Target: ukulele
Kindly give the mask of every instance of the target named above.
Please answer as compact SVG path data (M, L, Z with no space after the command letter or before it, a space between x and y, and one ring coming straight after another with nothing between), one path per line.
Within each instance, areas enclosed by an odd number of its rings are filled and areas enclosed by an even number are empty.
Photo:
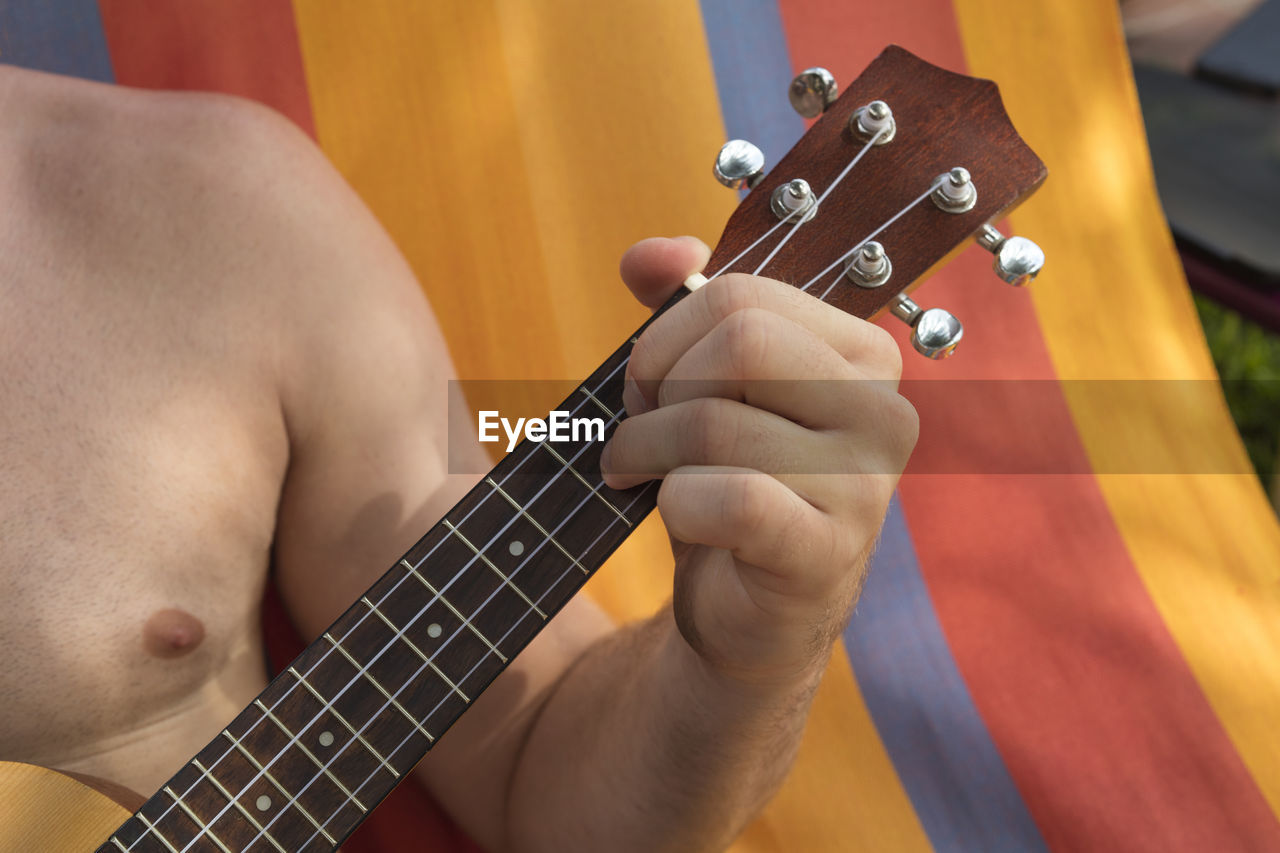
M159 853L183 851L333 851L416 765L473 701L577 591L656 505L656 480L621 492L603 485L597 470L603 440L593 436L563 442L523 441L210 742L134 813L69 775L23 764L0 763L0 792L7 816L0 823L0 849ZM972 237L994 254L997 275L1016 286L1033 279L1044 257L1030 240L1004 236L991 225L1044 182L1046 168L1012 128L994 84L938 69L898 47L888 47L839 98L831 74L815 67L792 81L789 98L802 116L819 119L767 176L759 149L738 139L722 148L713 172L725 185L747 191L706 266L708 277L739 271L775 277L863 319L888 311L911 326L913 347L937 359L950 354L964 333L958 320L942 309L922 310L905 292L910 285ZM606 440L623 416L623 371L641 327L556 409L606 419ZM697 273L654 316L659 315L709 279Z

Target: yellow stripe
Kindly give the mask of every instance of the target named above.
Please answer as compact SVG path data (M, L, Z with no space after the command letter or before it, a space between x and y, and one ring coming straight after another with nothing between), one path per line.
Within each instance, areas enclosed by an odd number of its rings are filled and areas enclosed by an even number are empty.
M538 322L550 316L551 279L531 224L537 215L530 195L521 139L494 9L491 2L380 2L297 0L295 14L318 139L326 153L387 228L426 289L456 360L470 378L560 378L561 343Z
M1050 166L1050 179L1042 192L1012 217L1016 230L1043 242L1050 261L1032 296L1049 350L1061 378L1204 379L1216 376L1158 203L1115 4L1109 0L1074 3L1012 3L999 0L964 0L955 4L972 72L999 80L1007 108L1022 134ZM1104 496L1147 588L1215 710L1274 811L1280 812L1280 740L1273 735L1280 706L1280 530L1259 486L1251 475L1100 476ZM1247 458L1220 398L1196 412L1180 412L1177 422L1162 421L1157 410L1135 430L1172 462L1209 450L1225 471L1249 471ZM1116 452L1118 439L1108 431L1108 414L1095 402L1071 396L1072 413L1092 460L1100 466Z
M692 233L713 243L737 200L711 179L709 165L724 135L697 2L574 1L534 4L469 0L369 3L295 0L295 11L317 131L322 146L391 233L422 282L436 310L460 372L466 377L574 379L586 374L646 316L617 281L617 261L625 246L648 235ZM735 848L739 853L812 849L924 849L924 837L840 652L820 695L799 765L777 801ZM619 619L651 612L671 594L670 551L657 519L644 524L591 585L594 594ZM553 405L558 399L517 399L520 389L510 389L501 405L519 412Z

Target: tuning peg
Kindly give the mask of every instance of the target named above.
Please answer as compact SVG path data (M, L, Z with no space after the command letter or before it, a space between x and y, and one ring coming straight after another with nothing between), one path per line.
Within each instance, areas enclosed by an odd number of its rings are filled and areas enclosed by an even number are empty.
M764 177L764 155L758 147L746 140L736 139L728 141L721 149L714 164L714 175L719 182L732 189L752 188Z
M845 266L845 275L862 288L875 288L887 282L892 274L892 263L885 251L883 245L875 241L870 241L861 247Z
M968 170L962 167L956 167L938 178L936 187L931 195L932 200L941 209L949 213L958 214L967 212L975 206L977 198L977 192Z
M849 122L850 131L856 139L867 142L875 137L877 146L886 145L894 139L896 134L896 123L892 110L887 103L881 100L876 100L858 108L851 114Z
M1015 286L1025 286L1033 281L1044 266L1045 258L1043 251L1036 243L1028 239L1016 236L1005 237L998 229L988 224L983 226L977 237L978 244L992 253L995 257L993 268L998 277L1004 281Z
M795 179L787 183L779 185L774 191L771 197L771 209L780 220L797 219L801 222L808 222L817 214L817 197L806 180Z
M890 308L892 314L912 328L911 343L917 351L928 358L938 360L950 356L963 337L963 327L959 320L948 311L938 308L923 310L905 294L899 294Z
M790 102L794 110L801 116L807 119L817 118L838 98L838 85L832 74L824 68L814 67L804 70L792 80L788 92Z

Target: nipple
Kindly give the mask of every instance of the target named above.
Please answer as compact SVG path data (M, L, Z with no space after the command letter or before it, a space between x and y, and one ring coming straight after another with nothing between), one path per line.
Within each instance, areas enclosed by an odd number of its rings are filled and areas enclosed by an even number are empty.
M181 609L170 608L156 611L143 626L143 645L147 652L159 658L169 659L181 657L193 651L204 638L204 627L200 620L193 615Z

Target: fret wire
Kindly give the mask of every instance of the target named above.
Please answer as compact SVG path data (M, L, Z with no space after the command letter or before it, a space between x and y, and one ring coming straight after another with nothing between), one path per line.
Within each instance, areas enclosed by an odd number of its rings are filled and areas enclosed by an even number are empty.
M629 362L630 354L628 353L610 373L596 388L596 392L603 388ZM503 477L501 482L505 484L534 453L529 452L515 462L511 469ZM457 522L458 526L463 524L484 504L491 493L487 493ZM414 569L418 570L447 539L442 539L415 563ZM563 471L557 471L534 496L530 503L537 499L550 487ZM509 527L510 522L500 529L495 537L485 545L485 550ZM586 451L590 444L586 444L570 459L574 462L580 455ZM442 592L447 591L452 582L461 576L461 570L452 580L441 589ZM388 591L387 596L396 589L398 584ZM575 407L570 414L576 414L579 408ZM467 565L462 568L464 570L473 561L469 561ZM614 414L615 419L619 416ZM385 600L386 596L381 599Z
M141 809L135 814L145 826L147 830L147 832L157 837L166 848L173 853L180 853L143 813Z
M228 730L224 729L222 733L249 762L258 770L259 774L267 779L287 800L286 806L292 806L299 812L321 832L329 842L336 846L337 842L311 814L297 802L297 795L291 794L270 773ZM285 808L281 808L275 817L265 825L264 831L285 813Z
M359 731L355 730L347 720L332 707L332 703L325 699L317 692L312 687L301 674L300 674L292 667L288 668L302 684L319 700L350 730L353 732L353 740L358 739L388 770L398 779L401 775L386 759L381 756L377 750L372 747L362 735L363 728ZM594 390L598 392L606 386L617 374L621 370L629 363L630 353L628 352L620 359L618 364L599 383ZM502 482L505 483L528 459L532 457L532 453L528 453L523 457L517 460L511 469L503 477ZM463 523L483 505L487 496L492 493L486 493L464 516L459 523ZM275 708L288 697L296 686L296 684L288 687L280 697L271 707ZM306 675L310 675L328 657L328 650L325 651L308 671ZM441 543L437 543L430 551L419 560L414 572L416 574L418 569L431 555ZM202 765L198 765L193 761L193 765L200 767L203 775L209 777L220 789L222 786L212 778L210 769L204 769ZM539 493L535 495L535 499L558 477L560 472L558 472L549 479L548 482ZM214 766L234 750L234 748L229 748L212 764ZM572 457L574 460L590 446L589 443L582 448ZM246 733L247 734L253 730L261 720L261 718L251 724ZM330 759L330 761L336 759L341 752L345 750L346 746L350 745L351 741L348 741L338 753L335 753L334 759ZM442 588L441 592L445 591L461 573L459 573L447 584ZM400 582L397 582L387 593L388 597L397 588ZM189 794L199 780L197 780L188 787L187 792ZM570 414L576 414L579 410L579 406L574 406L571 410ZM637 338L633 336L628 342L633 345L637 342ZM397 751L402 748L407 739L401 741L400 745L396 746ZM256 822L251 815L245 812L245 816L255 823ZM361 787L367 784L373 777L371 776L365 780ZM273 841L271 842L283 853L283 849ZM255 776L248 784L251 785L259 777ZM228 794L229 799L233 802L238 802L232 797ZM264 835L270 840L270 836L264 830ZM616 414L612 416L615 420L620 416ZM274 759L268 763L268 767L276 760ZM511 628L504 636L509 635ZM347 689L344 687L343 692ZM132 848L131 844L128 849ZM346 686L350 687L350 683ZM503 530L507 529L504 526ZM385 595L382 600L385 600ZM471 669L474 671L475 667Z
M455 573L448 583L444 584L436 594L441 597L458 580L462 577L465 572L479 556L478 549L473 549L478 553L474 556ZM420 575L419 571L423 565L448 538L447 535L430 548L411 568L414 574ZM628 352L610 372L596 387L597 392L603 388L628 363L630 356ZM459 520L458 524L463 524L481 507L492 493L487 491L466 514ZM502 482L505 483L533 454L529 452L515 463L511 470L504 475ZM563 471L561 470L552 475L532 499L535 500L550 488ZM484 550L488 549L516 519L512 518L485 544ZM382 605L398 588L406 578L402 578L393 584L377 603ZM586 444L571 458L575 460L589 448L590 444ZM433 602L434 599L426 604L413 619L417 620ZM335 698L343 693L354 683L354 679L346 684ZM345 636L350 636L351 632L363 622L362 616ZM376 661L386 650L384 647L370 662ZM323 662L323 657L312 666L308 674ZM512 572L512 577L519 572L519 565L516 570ZM572 413L579 411L576 406ZM445 519L446 524L453 524ZM441 647L447 644L447 640Z
M435 737L421 725L411 713L406 709L367 671L367 667L363 666L341 646L339 642L327 632L322 636L331 643L335 649L353 665L357 668L357 675L353 681L363 676L365 680L388 699L389 706L394 707L422 734L431 742L435 742ZM384 705L378 714L385 710L388 705Z
M641 488L627 505L625 509L630 510L649 488L658 481L649 481ZM590 552L608 532L613 522L603 528L593 541L587 547L583 554ZM539 601L546 597L564 578L570 570L566 569L561 574L559 578L540 596ZM500 642L514 630L519 621L518 619L499 640Z
M282 853L287 853L284 847L280 845L249 811L226 789L216 777L197 760L193 759L191 763L206 776L213 785L228 799L229 805L235 808L256 828L261 836L266 838L269 843ZM214 823L226 812L226 806L214 817Z
M200 828L202 834L206 835L225 853L233 853L217 836L196 814L167 784L162 790L170 796L174 801ZM200 837L199 833L196 838Z
M603 481L594 486L589 482L575 469L546 441L540 445L549 452L580 482L597 498L620 518L628 528L633 526L629 519L611 502L597 492L603 485Z
M601 409L613 419L617 419L618 415L613 412L590 391L584 387L579 389L583 393Z
M421 582L433 595L437 599L443 603L447 609L477 636L505 665L509 659L481 632L473 625L470 619L458 610L423 576L419 573L405 560L401 559L399 563Z
M123 843L114 835L110 839L111 842L115 844L115 846L125 853L129 853L129 848L125 847Z
M402 640L443 680L448 684L450 688L460 696L465 703L470 704L470 698L450 679L435 665L431 657L427 656L422 650L405 635L403 630L399 628L365 597L360 600L365 604Z
M449 583L445 584L441 589L434 592L435 596L443 600L443 593L449 589L457 580L463 576L463 572L478 558L484 559L494 570L499 576L505 578L503 574L493 566L491 562L484 558L478 549L462 536L459 534L458 538L467 543L476 554L450 579ZM448 541L448 537L444 537L435 545L418 561L416 566L410 566L407 561L403 561L415 576L421 577L419 570L423 564L440 546L443 542ZM515 518L513 517L496 532L485 545L483 550L487 550L510 526L514 522ZM608 377L597 386L597 390L603 387L626 364L629 359L629 353L620 362L611 372ZM550 487L563 471L562 469L554 474L538 491L530 502L535 501ZM480 507L491 492L481 497L475 506L465 514L458 524L464 523ZM586 501L591 498L587 497L574 508L574 510L567 514L565 518L556 529L557 530L571 519ZM404 577L394 584L382 597L379 601L379 604L387 600L403 582ZM539 545L520 563L512 573L513 578L517 574L522 566L526 564L531 557L540 549L541 545ZM515 472L523 462L530 458L532 454L530 453L520 460L514 468L502 479L505 483ZM428 602L414 617L408 624L412 624L425 613L426 609L435 601L434 597L433 600ZM358 675L350 680L335 696L335 699L340 696L355 683L359 676ZM435 654L439 654L444 649L457 633L456 632L437 648ZM493 595L492 593L476 610L472 615L471 619L482 610L485 605L492 599ZM575 461L581 454L585 452L590 445L586 444L571 458ZM375 655L369 662L373 664L382 654L386 652L387 647L385 647ZM419 667L411 676L408 683L411 683L422 671L423 667ZM344 637L348 636L363 622L363 616ZM441 522L452 530L456 530L451 522L446 519ZM527 596L525 596L517 589L511 585L524 599L532 605ZM438 709L444 700L442 699L437 704L431 713ZM407 740L402 740L401 744L396 747L396 752L401 748ZM476 666L473 666L468 675L473 672L480 662L477 662ZM317 662L312 668L311 672L318 666L321 661L317 661ZM504 637L508 635L513 628L509 628ZM404 689L403 686L397 691L397 695ZM360 728L362 733L367 724ZM336 643L337 641L330 638L330 642ZM383 692L384 696L388 695L384 689ZM634 498L632 502L629 506L634 504ZM346 650L340 649L344 654ZM466 681L465 677L462 681ZM434 742L434 738L430 739ZM367 784L368 780L367 781L363 784ZM546 618L544 613L544 619Z
M556 532L571 520L582 507L590 500L589 496L582 499L573 510L569 511L553 531ZM549 535L547 539L535 546L525 557L517 567L513 575L525 564L534 557L547 541L556 541ZM611 519L609 524L601 531L588 547L584 553L588 553L607 532L615 522ZM655 481L651 481L644 486L632 499L627 505L627 509L631 508ZM507 630L497 642L502 642L528 614L529 610L516 620ZM555 582L537 599L540 603L564 577L570 569L566 569ZM435 654L440 654L459 632L454 631L437 649ZM496 595L498 587L476 608L476 613L480 612L492 599ZM474 664L461 680L464 683L483 661L482 659ZM442 698L427 716L428 718L437 711L444 700ZM410 677L410 683L421 672L421 668ZM580 565L577 559L570 557L572 563ZM402 747L405 741L396 747L396 752ZM415 619L421 616L421 611Z
M255 698L254 703L289 739L289 743L286 748L296 745L335 785L361 812L367 813L368 809L347 788L301 741L298 735L293 733L282 721L278 719L266 705Z
M629 362L630 355L629 353L622 358L617 366L600 383L595 390L598 391L602 389ZM534 455L530 451L516 461L512 468L503 477L501 482L505 484L519 469L529 459ZM484 504L488 494L486 494L457 523L462 525ZM415 569L420 568L423 563L431 556L444 540L442 542L435 545L421 558L416 562ZM563 472L557 471L555 475L548 479L548 483L535 495L534 500ZM587 444L574 455L571 459L575 460L591 445ZM579 407L574 407L569 414L577 414ZM619 416L613 415L615 421ZM611 424L605 424L607 428ZM393 586L391 591L395 591Z
M530 598L511 581L484 553L473 544L446 518L441 521L448 530L460 539L469 548L508 586L536 612L545 620L549 617L537 607Z
M397 779L401 778L401 773L394 768L354 727L345 717L333 707L330 701L325 699L294 667L290 666L288 670L322 705L322 710L326 710L334 716L354 737L344 747L355 741L359 741L371 755L375 758ZM343 751L339 750L335 757Z
M505 492L492 478L486 477L485 481L523 515L543 536L546 541L550 541L554 546L586 575L591 574L563 545L553 538L537 520L527 512L526 508Z
M628 510L635 504L656 481L650 481L643 486L636 494L628 504L626 508ZM608 529L615 523L611 520L607 526L602 530L588 547L587 551L590 551L608 531ZM498 642L502 642L519 624L528 613L528 611L519 617L507 630L499 640ZM550 592L568 573L570 569L566 569L561 575L559 579L545 592L539 597L539 601L546 597ZM479 666L481 662L479 660L464 676L462 680L464 683ZM396 747L393 754L403 748L409 738L404 738ZM427 716L429 717L439 708L443 701L442 699L432 710ZM363 788L373 777L369 777L361 785L357 787L357 791ZM578 506L579 509L589 499L584 499ZM568 517L566 517L561 526L568 521ZM441 649L447 644L447 640L446 643L441 645ZM481 608L487 603L487 599L486 602L482 603ZM531 551L530 558L533 554ZM542 547L539 544L538 548ZM412 677L417 677L416 674ZM575 513L577 508L574 509ZM453 635L450 636L451 640Z
M182 796L189 796L201 779L199 777L189 785ZM171 803L159 816L156 820L163 820L176 805L176 803ZM229 746L219 757L214 763L215 765L229 754L234 751L234 747ZM201 770L202 774L208 775L208 771L203 769L199 762L192 758L191 765ZM142 835L127 846L126 851L132 851L134 846L142 840ZM215 822L221 814L220 810L219 815L214 818ZM219 784L211 778L215 785Z

